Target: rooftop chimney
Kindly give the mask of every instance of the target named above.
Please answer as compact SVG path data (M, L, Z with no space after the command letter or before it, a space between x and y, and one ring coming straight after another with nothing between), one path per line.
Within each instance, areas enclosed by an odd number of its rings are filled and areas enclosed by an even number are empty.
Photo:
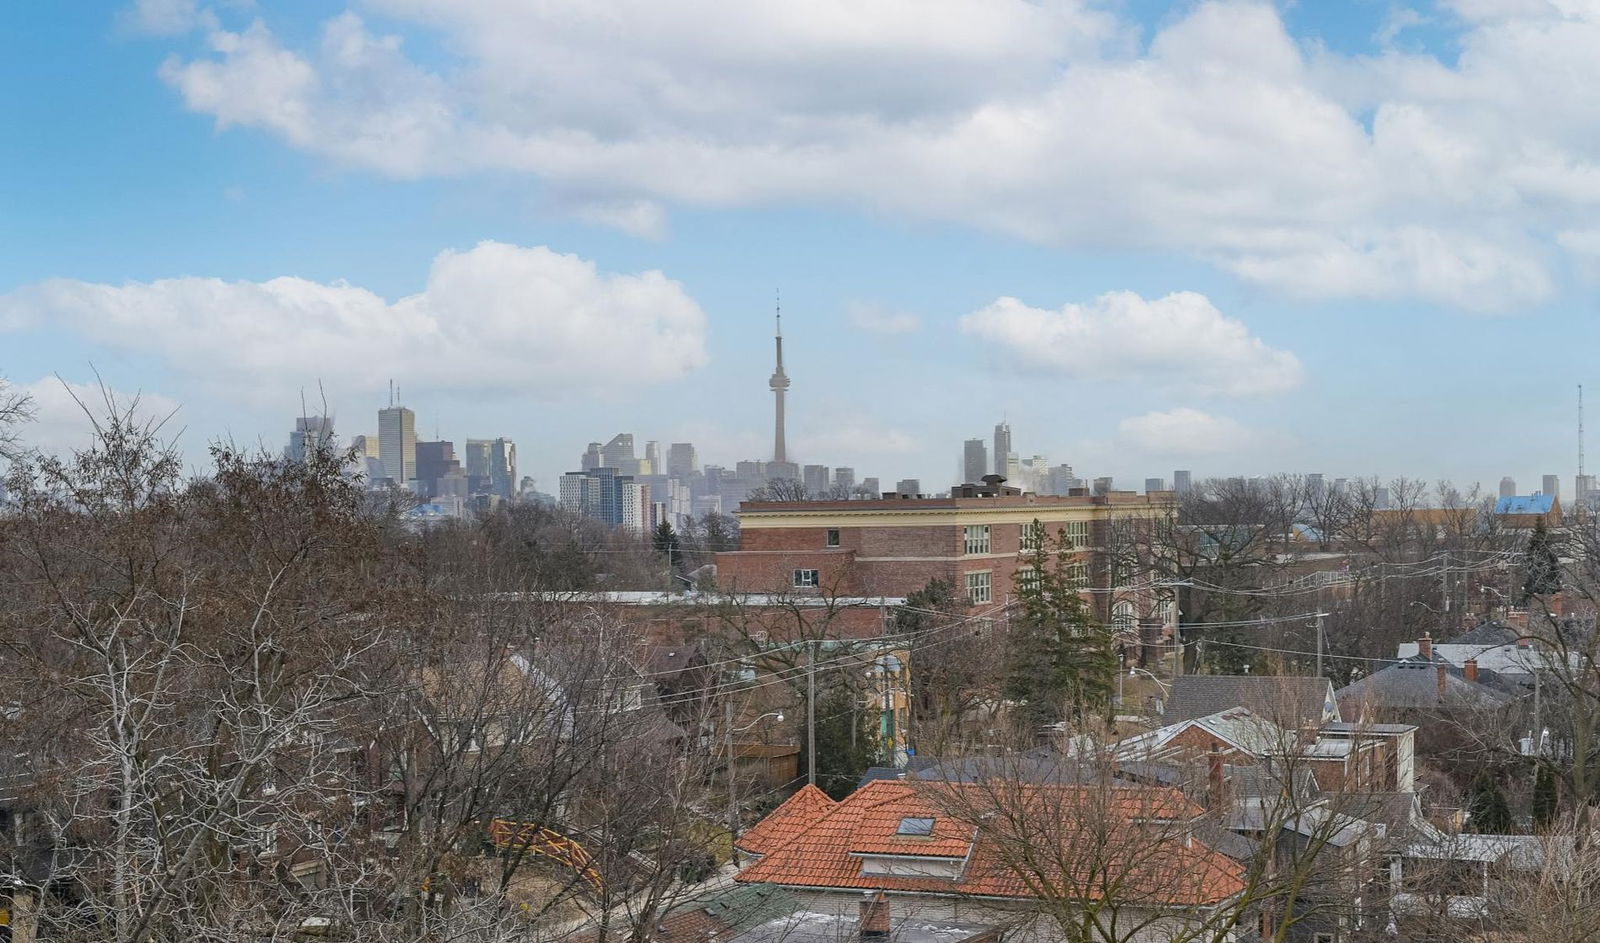
M1446 667L1442 662L1436 666L1438 699L1442 703L1445 699L1446 695L1447 675Z
M1432 660L1433 654L1433 644L1430 632L1425 631L1422 637L1418 640L1419 652L1421 657L1427 660Z
M865 940L886 940L891 934L891 923L890 908L883 891L869 891L860 904L859 930L861 938Z
M1478 679L1478 665L1475 658L1468 658L1463 665L1464 677L1468 682L1477 683Z

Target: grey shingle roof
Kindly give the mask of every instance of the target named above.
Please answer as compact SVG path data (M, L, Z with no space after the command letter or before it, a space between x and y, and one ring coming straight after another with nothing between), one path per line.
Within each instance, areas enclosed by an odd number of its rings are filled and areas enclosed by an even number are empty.
M1515 643L1520 635L1515 629L1496 621L1486 621L1455 637L1446 640L1445 644L1499 645Z
M1325 679L1297 676L1209 675L1184 675L1174 681L1163 718L1166 724L1199 718L1237 707L1245 707L1257 714L1289 726L1298 726L1304 723L1320 726L1325 720L1338 720L1338 711L1331 684Z
M1468 681L1447 669L1444 675L1445 684L1442 697L1438 681L1439 669L1435 664L1408 660L1394 663L1337 691L1337 699L1348 707L1353 704L1369 701L1378 708L1427 708L1496 707L1512 701L1511 696L1488 686Z

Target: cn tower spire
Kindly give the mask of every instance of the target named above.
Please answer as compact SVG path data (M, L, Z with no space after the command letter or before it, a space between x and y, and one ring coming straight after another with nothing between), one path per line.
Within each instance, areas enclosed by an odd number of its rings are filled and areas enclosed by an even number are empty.
M769 388L775 393L775 421L773 462L787 462L785 435L785 393L790 386L790 381L784 371L781 325L781 296L775 304L776 325L775 335L776 368L769 381Z

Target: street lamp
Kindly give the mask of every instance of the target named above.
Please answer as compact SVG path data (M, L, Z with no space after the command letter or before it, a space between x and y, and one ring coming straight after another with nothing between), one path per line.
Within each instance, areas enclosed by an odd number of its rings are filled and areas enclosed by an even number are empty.
M737 854L736 843L739 822L735 784L735 759L733 735L753 728L769 717L780 723L785 719L782 710L768 712L760 715L747 724L736 728L733 725L733 707L731 698L725 702L725 734L727 753L727 784L729 803L730 862L737 867Z
M1170 686L1163 682L1158 676L1147 670L1134 666L1129 666L1125 676L1120 670L1117 675L1118 686L1116 702L1119 707L1124 703L1124 677L1133 678L1143 674L1156 683L1164 696L1170 693Z

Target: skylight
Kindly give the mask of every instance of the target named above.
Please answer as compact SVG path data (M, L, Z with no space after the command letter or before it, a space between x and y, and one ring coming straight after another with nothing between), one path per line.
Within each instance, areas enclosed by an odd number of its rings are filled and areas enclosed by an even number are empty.
M931 817L907 817L901 819L895 834L899 836L932 836L935 819Z

